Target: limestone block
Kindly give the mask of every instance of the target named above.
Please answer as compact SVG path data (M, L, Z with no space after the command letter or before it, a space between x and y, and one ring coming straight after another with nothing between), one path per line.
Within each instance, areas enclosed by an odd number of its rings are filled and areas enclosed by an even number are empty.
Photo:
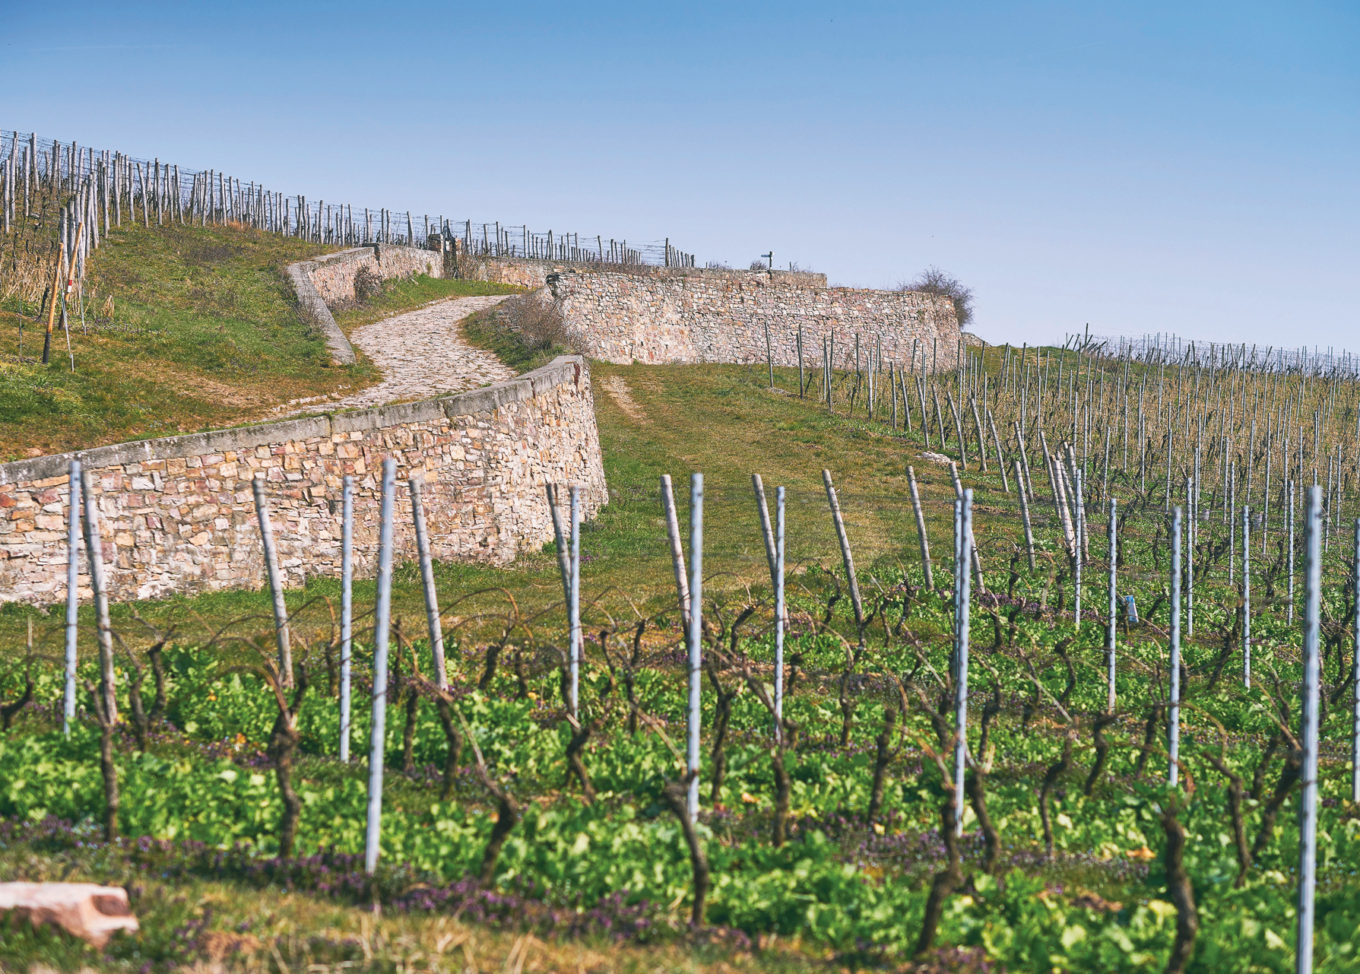
M4 882L0 884L0 912L13 912L30 920L35 926L55 925L101 949L117 931L124 930L133 933L139 931L139 925L129 906L127 892L122 888L85 883L52 882L48 883Z

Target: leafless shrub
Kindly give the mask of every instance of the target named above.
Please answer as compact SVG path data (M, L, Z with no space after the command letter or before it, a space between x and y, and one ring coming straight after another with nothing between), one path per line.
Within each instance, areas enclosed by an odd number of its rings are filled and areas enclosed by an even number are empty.
M383 284L382 279L376 270L370 266L364 265L359 268L355 275L354 284L355 302L362 303L370 300L382 292Z
M899 284L898 291L915 291L950 298L954 304L958 323L962 328L973 320L972 298L974 293L960 281L937 267L929 266L911 281Z
M545 291L537 291L507 299L496 306L495 313L500 322L518 334L535 350L545 351L560 348L575 350L573 340L558 302Z

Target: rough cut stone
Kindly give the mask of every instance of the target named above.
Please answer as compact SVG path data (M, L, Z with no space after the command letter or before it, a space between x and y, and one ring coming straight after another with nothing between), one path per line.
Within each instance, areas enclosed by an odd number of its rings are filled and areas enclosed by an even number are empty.
M581 486L586 517L608 502L588 366L582 358L567 355L534 372L477 390L437 399L92 449L80 455L97 488L110 597L119 600L263 585L263 557L249 483L257 473L267 481L279 557L287 585L300 585L310 576L340 574L340 480L346 474L355 476L355 574L362 576L376 569L381 462L388 455L397 459L399 488L395 536L398 558L415 556L407 476L425 477L424 500L434 558L504 564L554 537L544 489L546 483ZM53 603L65 596L66 546L64 531L41 533L28 513L9 520L0 512L0 602ZM38 481L57 478L69 465L69 453L0 465L0 503L12 512L32 510ZM134 489L148 461L165 462L166 470L158 490ZM64 517L70 493L62 475L55 490ZM81 553L82 589L87 585Z
M804 368L821 369L823 339L834 339L834 368L844 370L868 363L870 354L909 369L952 369L956 364L961 333L951 299L920 292L828 287L825 275L794 272L715 269L596 266L510 258L487 258L465 262L462 272L469 277L546 289L556 300L577 348L589 357L617 363L765 363L768 349L775 366L797 366L800 330Z
M129 906L127 892L122 888L86 883L64 883L2 882L0 886L0 912L11 912L20 917L26 917L34 925L55 925L99 948L103 948L114 934L121 930L137 933L139 925Z

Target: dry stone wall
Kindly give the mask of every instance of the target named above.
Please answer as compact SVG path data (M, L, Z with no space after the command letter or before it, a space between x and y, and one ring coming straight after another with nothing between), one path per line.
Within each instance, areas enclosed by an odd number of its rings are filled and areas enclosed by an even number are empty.
M365 267L381 280L424 274L433 277L443 277L444 259L440 252L406 246L371 244L292 264L287 269L304 317L324 336L334 364L347 365L358 361L353 348L333 317L331 307L356 301L355 280Z
M560 264L532 260L466 259L460 269L465 275L534 287L547 286L555 297L579 352L614 363L764 363L768 345L775 365L797 366L800 334L805 368L820 368L823 340L833 338L836 369L854 366L857 342L862 358L872 352L900 365L944 369L956 365L960 330L951 300L926 293L826 287L825 275L791 272L642 268L621 270L600 265Z
M450 252L446 258L445 276L458 276L519 286L533 289L545 286L550 276L571 273L590 273L605 272L659 280L693 279L708 281L745 281L756 276L796 286L825 288L828 282L824 273L775 270L753 272L722 268L691 268L601 263L554 261L528 258L515 258L460 255Z
M581 357L568 356L516 379L452 397L220 431L96 448L80 454L97 493L111 597L120 600L263 585L263 558L250 485L256 473L265 477L282 568L291 586L313 575L339 575L341 477L355 476L355 571L371 574L376 564L382 458L396 457L399 480L397 550L401 558L415 555L406 477L421 476L434 557L501 564L553 538L544 487L546 483L580 484L587 514L608 502L587 364ZM64 598L69 453L0 465L0 602L50 603Z
M310 264L309 276L320 297L330 306L343 305L355 301L355 280L361 269L367 268L383 280L421 275L442 278L444 261L441 252L408 246L373 244L326 255L305 263Z

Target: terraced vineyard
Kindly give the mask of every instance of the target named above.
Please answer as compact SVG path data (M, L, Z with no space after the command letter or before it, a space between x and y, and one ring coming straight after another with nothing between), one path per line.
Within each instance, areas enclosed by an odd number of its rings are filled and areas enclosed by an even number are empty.
M82 875L130 885L147 930L110 946L106 966L155 970L210 957L241 968L448 969L517 962L527 969L658 969L702 961L734 969L1285 970L1295 967L1301 855L1298 810L1317 756L1316 969L1352 970L1360 925L1351 753L1355 684L1353 548L1357 384L1348 377L1231 362L1137 362L1083 350L988 350L948 377L877 370L871 417L867 374L832 375L831 411L788 370L767 390L765 370L595 368L629 393L599 403L612 504L582 535L580 706L570 713L571 639L553 549L515 570L453 569L437 575L449 680L438 687L414 567L397 570L395 626L376 639L373 586L356 588L351 761L340 761L342 648L333 581L291 596L293 673L280 673L264 599L218 597L115 611L118 724L98 719L98 662L81 662L81 711L63 736L60 625L39 615L35 650L6 654L0 746L0 867L33 875ZM703 466L709 443L700 624L686 633L655 476L668 466ZM743 475L764 467L767 484L789 482L784 667L775 674L777 613L755 502ZM376 642L389 649L380 856L371 874L363 858L372 775L365 761ZM7 955L74 968L87 949L18 925L4 931ZM1304 734L1310 567L1317 567L1320 754ZM951 457L972 494L978 570L961 586L970 544L950 549ZM857 571L852 582L817 474L826 450ZM687 684L701 681L700 768L687 772ZM911 462L924 490L921 522L935 557L928 585L905 468ZM688 396L695 433L659 428L674 396ZM1111 499L1118 499L1112 631L1108 533ZM1318 469L1318 517L1290 500ZM962 790L956 785L959 700L967 702ZM111 815L102 765L117 770L118 806ZM1174 508L1182 511L1181 561L1171 559Z

